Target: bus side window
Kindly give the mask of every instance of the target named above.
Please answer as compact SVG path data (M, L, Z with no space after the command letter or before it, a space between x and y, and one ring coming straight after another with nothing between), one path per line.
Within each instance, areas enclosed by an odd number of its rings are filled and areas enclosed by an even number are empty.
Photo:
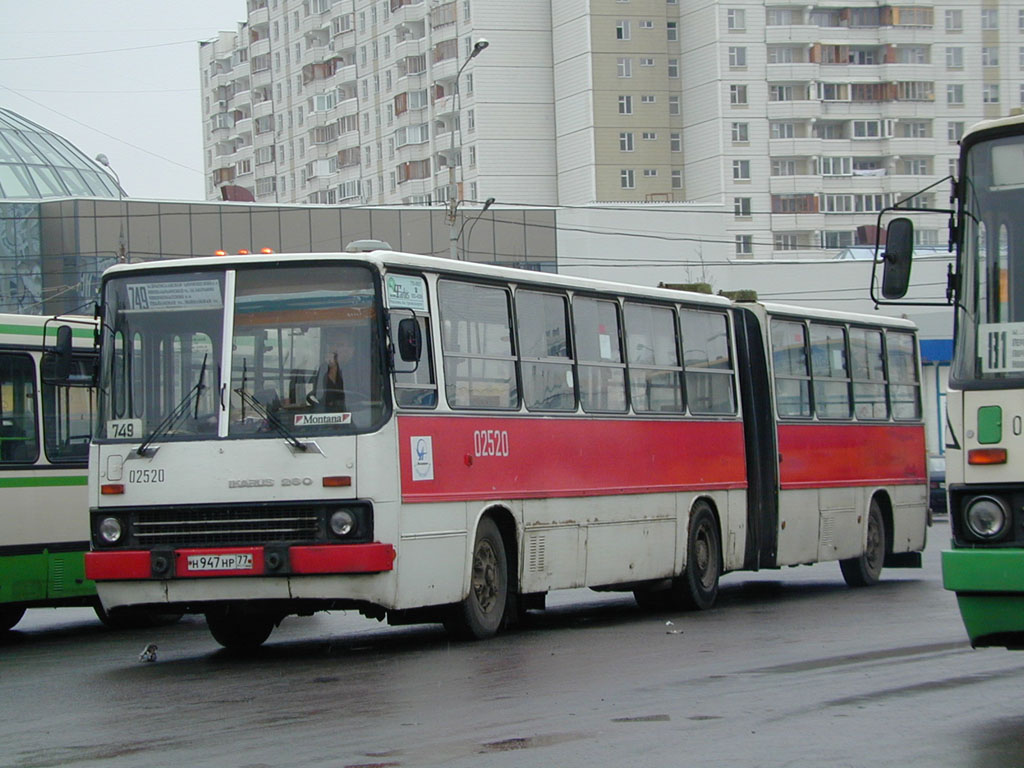
M920 418L921 410L917 372L916 345L914 335L909 333L889 331L886 335L889 389L892 412L894 419L911 420Z
M810 383L805 327L802 322L773 319L771 324L772 354L776 394L776 408L779 417L811 418Z
M42 405L43 419L43 440L47 458L53 463L83 461L87 459L95 405L95 389L91 387L44 384ZM74 357L71 364L71 377L86 378L92 365L90 358ZM44 357L44 370L48 362Z
M590 412L624 412L627 407L625 388L625 368L620 345L621 334L619 328L618 306L616 302L577 296L573 301L573 316L575 327L575 341L578 357L580 399L584 410Z
M515 301L518 326L524 402L529 410L574 411L576 407L572 370L572 360L568 343L568 314L566 297L558 294L521 290L517 291Z
M38 442L36 420L36 406L35 363L28 355L4 354L0 356L0 463L32 463L38 458Z
M885 390L885 374L882 332L860 328L850 328L851 368L855 415L857 419L876 420L883 420L888 418L888 409Z
M734 375L727 318L723 313L689 310L680 311L680 322L682 330L687 403L690 414L734 414L736 410Z
M626 302L625 307L625 320L631 396L634 409L638 412L655 412L678 413L684 411L681 372L677 339L677 327L674 309Z
M845 330L843 326L811 322L810 327L810 338L815 410L817 417L827 419L848 419L851 415L851 408L849 387L850 380L846 349Z
M417 315L416 320L419 326L423 343L422 355L416 370L410 373L395 373L395 398L397 406L408 408L434 408L437 404L437 388L435 378L429 317Z

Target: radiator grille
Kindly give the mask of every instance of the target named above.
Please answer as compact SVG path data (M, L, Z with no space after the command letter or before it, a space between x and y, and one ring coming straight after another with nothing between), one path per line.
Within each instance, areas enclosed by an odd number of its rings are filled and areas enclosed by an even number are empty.
M309 508L255 508L233 509L196 507L156 511L138 511L134 517L133 530L135 542L148 547L170 546L255 545L284 541L307 541L317 539L318 517L316 510Z

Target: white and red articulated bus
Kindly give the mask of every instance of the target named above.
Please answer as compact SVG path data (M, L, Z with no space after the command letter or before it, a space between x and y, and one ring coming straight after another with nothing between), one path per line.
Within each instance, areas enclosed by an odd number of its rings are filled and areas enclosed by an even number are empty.
M284 616L347 608L393 623L440 621L457 636L486 638L561 587L632 591L643 606L711 607L722 573L837 560L851 586L877 582L883 566L919 567L927 526L927 469L915 327L910 322L600 282L379 250L361 253L200 258L111 267L102 282L98 425L90 450L91 549L86 567L108 609L148 606L203 613L217 642L232 648L260 645Z

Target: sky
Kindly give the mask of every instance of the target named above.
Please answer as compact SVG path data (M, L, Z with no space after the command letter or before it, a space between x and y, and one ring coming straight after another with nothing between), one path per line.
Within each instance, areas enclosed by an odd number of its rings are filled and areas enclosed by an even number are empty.
M246 16L246 0L48 0L44 2L0 0L0 105L68 139L89 157L106 154L128 197L198 201L204 199L202 127L198 41L214 39L219 31L235 31Z

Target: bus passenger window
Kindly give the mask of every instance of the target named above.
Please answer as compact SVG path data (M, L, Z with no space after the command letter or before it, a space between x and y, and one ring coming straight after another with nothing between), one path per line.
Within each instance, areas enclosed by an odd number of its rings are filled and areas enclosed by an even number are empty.
M444 280L439 282L439 294L446 394L449 405L454 408L516 409L520 406L512 338L508 292L502 288Z
M849 387L849 378L844 327L811 322L810 329L811 355L815 412L819 418L832 419L845 419L851 417L851 409Z
M627 303L624 310L631 397L634 409L638 412L680 413L683 409L682 381L674 310L670 308Z
M93 387L44 384L42 390L43 434L45 451L50 463L71 462L85 462L88 456L88 445L91 438L92 425L95 408L95 391ZM94 360L84 357L75 357L72 361L72 377L88 381ZM53 365L53 356L45 356L42 363L44 372Z
M909 420L920 418L921 411L917 371L916 344L913 334L890 331L886 333L889 389L893 418Z
M573 315L575 326L575 340L579 363L579 382L581 403L584 410L592 412L622 412L626 411L625 370L620 345L618 306L615 301L576 297L573 302Z
M690 414L735 414L736 408L733 368L727 319L723 313L690 310L681 310L680 321L682 331L687 403Z
M24 355L5 355L0 355L0 463L32 463L38 456L38 441L36 423L36 404L35 365L31 357Z
M433 364L432 344L429 318L417 315L416 320L419 326L423 343L423 352L416 370L411 373L395 373L395 397L397 406L411 408L432 408L437 406L437 389Z
M886 399L882 332L860 328L850 328L851 371L853 382L854 412L857 419L874 420L885 420L888 416L888 408Z
M572 372L572 361L568 345L568 314L566 297L560 295L519 290L515 300L518 325L524 401L528 410L575 411L576 403Z
M776 395L776 406L779 417L796 417L807 418L811 417L810 382L806 345L805 328L803 322L774 320L771 326L772 350Z

